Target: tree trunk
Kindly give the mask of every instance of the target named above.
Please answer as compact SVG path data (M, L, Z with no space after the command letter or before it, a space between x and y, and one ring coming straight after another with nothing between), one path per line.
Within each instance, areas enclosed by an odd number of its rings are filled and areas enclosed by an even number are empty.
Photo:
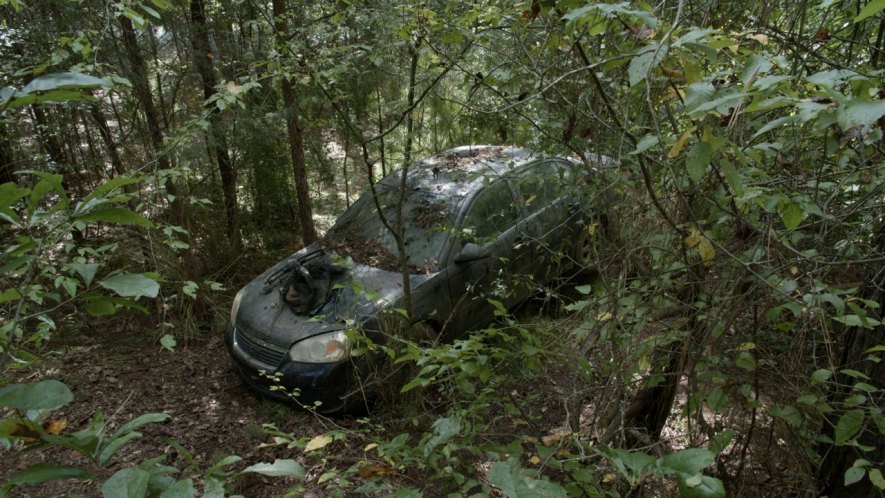
M298 98L289 80L284 78L281 83L281 87L284 104L286 111L287 133L297 196L299 221L301 227L302 241L306 246L318 240L312 216L312 207L309 194L304 152L303 133L299 118ZM272 0L276 31L281 43L288 38L288 25L286 0Z
M13 174L15 170L15 162L12 144L8 134L7 124L0 119L0 184L14 181Z
M170 168L170 162L163 150L163 137L157 110L151 93L145 61L139 49L134 28L131 21L126 16L119 16L125 50L130 66L130 79L138 101L142 109L148 130L150 142L153 150L151 155L156 158L158 169L165 170ZM183 203L171 178L167 177L164 184L168 195L172 198L170 205L170 222L175 225L184 226L184 214Z
M861 372L869 377L865 382L879 389L863 393L868 399L860 408L865 408L864 424L856 439L859 444L874 448L866 452L854 445L822 444L818 449L823 458L818 474L818 481L821 487L821 494L834 498L872 497L881 495L881 491L876 488L867 475L856 483L846 486L844 482L845 473L859 458L873 462L869 470L874 469L885 460L885 447L880 429L874 421L867 407L882 407L885 402L883 391L885 384L885 362L871 360L867 357L881 358L881 353L866 353L870 348L881 346L885 331L885 324L871 330L860 327L853 327L847 330L837 371L849 369ZM878 309L868 309L869 314L881 321L885 311L885 268L870 268L870 280L865 284L864 297L878 304ZM836 378L830 397L831 406L839 406L847 397L858 393L850 388L860 379L840 373ZM835 437L835 428L843 412L838 410L828 416L821 434L832 441ZM885 254L885 225L877 236L878 254ZM884 416L879 412L878 417Z
M217 163L222 186L222 190L225 209L227 236L232 243L238 246L240 244L236 220L237 205L236 196L236 176L228 150L225 134L219 125L217 108L213 108L209 117L210 124L208 136L209 146L214 153ZM190 0L190 16L192 32L192 46L196 65L202 83L205 101L209 99L216 93L215 86L219 83L212 59L212 50L210 45L208 29L203 0Z
M114 171L117 175L121 175L125 173L126 169L120 156L118 146L111 131L104 115L98 105L91 105L89 109L90 116L98 129L100 135L108 152L112 167Z

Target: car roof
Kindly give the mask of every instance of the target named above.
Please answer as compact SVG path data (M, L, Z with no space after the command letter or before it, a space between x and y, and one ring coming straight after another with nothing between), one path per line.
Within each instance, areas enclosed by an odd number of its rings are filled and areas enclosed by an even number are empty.
M407 173L407 190L421 192L424 196L448 199L450 204L453 200L466 198L491 181L542 156L538 154L524 149L513 147L482 145L472 145L454 148L420 161L410 167ZM394 172L383 179L379 185L399 190L400 172Z

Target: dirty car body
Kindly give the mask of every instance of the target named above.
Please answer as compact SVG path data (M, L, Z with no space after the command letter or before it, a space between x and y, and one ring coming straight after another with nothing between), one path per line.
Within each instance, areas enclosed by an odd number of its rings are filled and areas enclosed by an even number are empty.
M378 215L377 205L394 227L401 196L404 240L413 306L410 320L424 330L448 338L491 322L494 316L491 298L500 306L512 307L534 290L584 261L585 249L579 246L587 221L576 186L580 166L563 158L545 157L522 149L490 146L470 146L453 149L410 166L407 172L405 193L401 193L402 172L395 172L376 183L374 191L367 192L342 215L321 242L305 248L258 276L236 295L225 335L227 345L245 382L269 396L290 400L294 390L297 402L327 414L340 413L364 404L370 373L377 371L383 360L369 356L351 357L355 329L376 343L385 341L385 318L392 310L404 308L403 278L395 239Z

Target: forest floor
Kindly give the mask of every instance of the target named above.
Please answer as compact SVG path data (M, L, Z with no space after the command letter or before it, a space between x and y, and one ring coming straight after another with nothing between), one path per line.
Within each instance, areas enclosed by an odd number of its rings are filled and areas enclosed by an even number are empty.
M252 464L283 459L297 459L309 469L304 491L289 496L321 497L329 495L325 476L365 460L363 437L370 426L374 437L393 437L404 430L420 435L433 413L406 416L398 412L392 421L390 410L370 422L347 418L331 421L256 395L241 382L233 369L218 326L169 352L159 345L159 333L146 319L130 315L128 319L112 318L90 324L88 331L55 335L52 353L18 373L15 383L51 378L65 382L74 393L74 401L52 414L51 420L66 422L65 435L87 427L95 412L101 411L111 431L141 414L164 411L172 419L140 428L143 435L124 446L107 467L99 467L74 451L56 448L12 454L0 447L0 482L5 482L9 475L39 462L73 465L93 473L95 480L63 481L12 489L11 497L100 496L100 484L118 470L163 455L163 464L179 468L178 478L193 477L198 483L209 467L226 455L237 455L243 459L226 470L238 470ZM773 489L791 489L796 496L809 496L801 471L789 468L795 462L768 419L743 454L751 454L738 496L766 496ZM544 377L546 385L513 386L513 396L527 399L524 405L531 413L523 414L540 433L555 438L569 430L562 424L568 417L562 406L563 393L575 392L579 381L553 365ZM248 498L281 497L299 483L291 478L262 476L250 474L234 478L230 491ZM345 443L334 442L320 454L306 455L300 447L273 446L265 423L304 441L338 428L352 434ZM673 416L665 431L662 450L674 451L683 447L684 417ZM425 496L435 496L421 475L381 475L389 486L425 488ZM670 496L676 493L673 483L651 478L642 485L644 496ZM582 426L602 408L592 401L599 393L581 407ZM502 434L514 430L506 419L501 421ZM737 452L737 444L728 453Z
M0 447L0 482L4 482L10 473L42 461L78 466L94 474L96 481L60 481L43 485L16 488L10 495L23 497L98 496L97 485L118 470L164 454L164 463L198 475L224 455L238 455L244 460L231 468L293 456L285 447L258 447L269 438L260 423L271 422L282 430L295 431L300 435L320 434L327 430L315 416L254 395L239 379L233 369L219 331L204 335L171 352L160 347L155 333L144 331L144 324L121 321L120 327L98 327L105 332L54 338L53 347L64 354L49 356L16 379L19 383L51 377L65 382L74 394L74 401L51 415L51 419L65 421L67 433L86 428L96 410L102 413L111 431L141 414L152 412L165 412L171 416L170 420L139 429L143 436L128 443L106 468L99 468L72 450L58 449L30 451L11 457ZM249 497L282 496L293 483L289 479L264 477L250 474L234 480L234 492Z

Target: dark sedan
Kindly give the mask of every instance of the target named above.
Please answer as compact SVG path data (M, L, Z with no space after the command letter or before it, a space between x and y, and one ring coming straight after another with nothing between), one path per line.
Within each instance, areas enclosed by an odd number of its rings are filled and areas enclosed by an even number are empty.
M401 189L401 172L392 173L379 182L342 214L320 244L308 246L257 277L236 294L225 336L234 361L246 382L263 393L314 407L322 414L340 413L364 403L366 380L384 359L350 358L356 330L376 343L385 341L385 316L393 311L408 316L417 329L431 335L445 331L446 338L491 322L494 316L490 298L509 308L527 297L542 284L587 261L588 251L586 223L578 181L583 176L575 162L509 147L469 146L453 149L413 165L408 171L404 193ZM413 304L410 314L405 313L402 266L406 263ZM402 219L405 262L400 259L393 230L398 219ZM386 224L378 214L378 206L386 219Z

